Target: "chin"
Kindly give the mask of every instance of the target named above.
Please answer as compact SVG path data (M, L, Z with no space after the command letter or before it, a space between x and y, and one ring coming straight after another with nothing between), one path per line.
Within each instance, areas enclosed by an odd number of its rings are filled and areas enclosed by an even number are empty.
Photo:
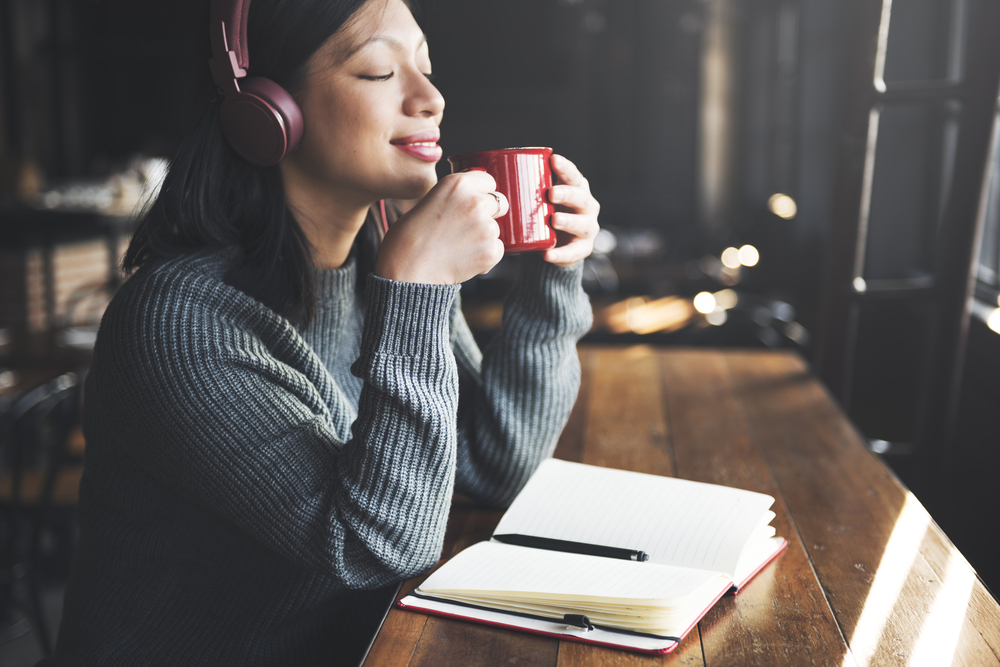
M425 196L437 183L437 177L436 172L432 171L428 175L424 175L418 178L409 179L397 187L392 188L392 193L388 195L389 198L398 199L419 199Z

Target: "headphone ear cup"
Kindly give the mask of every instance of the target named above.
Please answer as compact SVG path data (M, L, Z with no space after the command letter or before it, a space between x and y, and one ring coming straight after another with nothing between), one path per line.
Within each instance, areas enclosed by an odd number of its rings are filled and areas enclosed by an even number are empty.
M304 123L301 111L291 95L280 86L268 79L257 76L240 80L241 91L224 99L220 115L223 132L233 149L250 163L260 166L270 166L276 163L289 152L297 148L302 136Z

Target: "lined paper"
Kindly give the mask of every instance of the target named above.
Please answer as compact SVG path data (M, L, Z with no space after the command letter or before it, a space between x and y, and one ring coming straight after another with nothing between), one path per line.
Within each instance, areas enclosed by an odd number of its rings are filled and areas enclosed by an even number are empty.
M775 500L769 496L740 489L549 459L544 461L501 520L494 534L516 533L645 551L651 562L723 572L733 577L736 572L741 553L752 538L761 539L768 535L760 529L774 517L768 510Z

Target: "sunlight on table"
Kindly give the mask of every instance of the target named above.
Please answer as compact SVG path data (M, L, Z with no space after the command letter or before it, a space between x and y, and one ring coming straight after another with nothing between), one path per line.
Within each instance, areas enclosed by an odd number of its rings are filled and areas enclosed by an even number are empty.
M845 659L844 664L870 665L878 649L887 639L883 637L887 623L893 614L900 594L919 554L919 549L931 525L930 515L909 492L884 551L860 616L849 641L851 652ZM949 556L944 575L938 586L930 613L922 619L919 639L908 651L907 667L927 666L942 667L952 663L965 618L976 575L954 547L949 547Z
M975 574L958 551L951 546L945 573L930 613L924 621L920 636L911 654L908 667L923 665L938 667L952 664L965 619L975 580Z
M884 627L895 604L899 593L917 555L919 547L930 523L930 517L912 494L908 493L906 499L884 551L860 616L849 641L852 652L859 665L867 665L875 652ZM845 656L845 664L853 664L849 656Z

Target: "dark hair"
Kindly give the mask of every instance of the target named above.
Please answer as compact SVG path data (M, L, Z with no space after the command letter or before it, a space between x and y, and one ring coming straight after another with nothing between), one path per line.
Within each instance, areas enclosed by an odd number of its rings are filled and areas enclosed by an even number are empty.
M203 248L216 249L237 245L242 249L241 261L227 272L225 280L298 325L307 326L315 311L317 290L310 243L287 207L279 167L255 167L238 156L226 143L218 117L222 99L209 77L208 16L206 12L204 24L205 63L203 84L208 92L192 127L177 149L158 197L143 215L123 260L123 269L130 274L147 263ZM342 28L368 0L252 0L248 21L247 42L250 58L249 75L268 77L293 94L303 84L308 59L334 34ZM378 237L369 229L358 236L363 241Z

